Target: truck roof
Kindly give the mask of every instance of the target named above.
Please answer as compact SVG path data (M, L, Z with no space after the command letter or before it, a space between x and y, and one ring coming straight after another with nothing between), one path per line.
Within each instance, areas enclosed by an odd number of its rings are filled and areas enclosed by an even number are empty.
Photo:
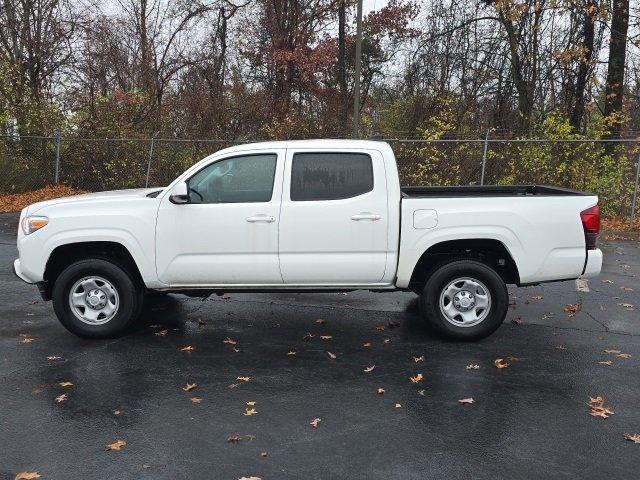
M389 145L385 142L370 140L332 139L311 139L307 140L294 140L274 141L251 143L241 144L226 148L215 153L228 153L240 151L275 148L281 149L294 148L344 148L367 149L374 149L379 150L382 145L389 149Z

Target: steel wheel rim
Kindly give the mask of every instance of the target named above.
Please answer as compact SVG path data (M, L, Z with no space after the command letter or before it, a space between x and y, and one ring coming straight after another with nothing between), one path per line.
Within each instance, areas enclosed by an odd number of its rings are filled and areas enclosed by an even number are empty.
M450 282L442 289L439 300L440 310L445 319L451 324L458 327L472 327L482 322L489 314L491 307L491 294L485 284L478 280L470 277L460 277Z
M89 325L101 325L110 321L117 314L119 307L119 296L117 291L111 282L102 277L93 275L82 278L75 282L70 291L69 296L69 305L76 318L82 322Z

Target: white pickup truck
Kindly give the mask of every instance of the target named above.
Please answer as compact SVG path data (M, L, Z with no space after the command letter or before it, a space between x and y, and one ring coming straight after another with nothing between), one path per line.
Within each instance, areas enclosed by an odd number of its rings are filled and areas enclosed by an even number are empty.
M304 291L409 290L419 294L422 314L429 325L450 339L473 340L488 336L502 324L508 308L507 284L525 285L594 276L601 272L602 252L595 245L601 222L596 196L558 188L539 186L401 187L393 150L385 142L350 140L311 140L245 144L218 151L188 169L167 187L88 194L36 203L22 210L17 242L20 257L14 263L15 273L26 282L36 284L45 300L52 299L56 316L69 331L84 337L106 337L120 334L138 318L146 292L157 291L202 295L236 291L273 292L288 290Z

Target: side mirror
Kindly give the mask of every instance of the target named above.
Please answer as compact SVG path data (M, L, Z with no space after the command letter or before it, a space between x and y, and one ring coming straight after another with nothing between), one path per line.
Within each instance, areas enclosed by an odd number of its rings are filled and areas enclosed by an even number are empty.
M170 197L170 201L175 204L186 204L189 200L187 183L183 181L175 185L172 189Z

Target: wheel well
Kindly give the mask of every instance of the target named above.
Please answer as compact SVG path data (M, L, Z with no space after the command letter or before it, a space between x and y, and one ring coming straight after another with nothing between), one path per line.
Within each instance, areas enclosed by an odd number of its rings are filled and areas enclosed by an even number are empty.
M409 288L417 291L422 289L431 274L440 266L451 261L466 258L476 260L486 264L495 270L507 284L519 284L519 273L516 265L508 250L500 241L491 239L463 239L443 242L433 245L422 254L415 267L410 280Z
M49 257L45 268L44 277L44 291L42 292L46 299L50 299L53 284L58 276L66 267L79 260L90 258L101 258L116 263L122 267L134 277L134 280L144 284L139 270L131 254L122 244L116 242L102 241L97 242L82 242L66 244L55 248Z

